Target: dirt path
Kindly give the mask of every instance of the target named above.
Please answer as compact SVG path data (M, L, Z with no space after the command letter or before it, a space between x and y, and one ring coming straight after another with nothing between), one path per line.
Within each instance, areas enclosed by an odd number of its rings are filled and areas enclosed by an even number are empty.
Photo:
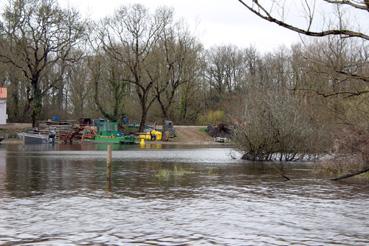
M175 126L176 134L176 138L170 139L169 143L170 142L181 144L199 144L204 145L217 144L219 143L214 142L213 138L208 135L205 131L206 126Z

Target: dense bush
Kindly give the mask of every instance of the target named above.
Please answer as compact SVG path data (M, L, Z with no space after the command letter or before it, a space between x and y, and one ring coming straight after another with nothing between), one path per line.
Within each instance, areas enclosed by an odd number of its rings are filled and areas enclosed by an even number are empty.
M233 119L235 124L235 133L233 139L239 148L245 153L242 158L252 160L280 160L289 161L300 160L309 157L313 157L329 149L330 143L330 139L329 132L324 125L318 122L312 117L304 104L294 96L287 93L277 93L274 91L260 91L256 96L254 91L252 96L246 96L243 101L243 105L237 115L233 115Z

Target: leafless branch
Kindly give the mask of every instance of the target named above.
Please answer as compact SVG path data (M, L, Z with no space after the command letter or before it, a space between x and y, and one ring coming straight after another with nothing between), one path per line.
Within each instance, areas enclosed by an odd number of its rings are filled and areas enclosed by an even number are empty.
M355 8L363 10L369 11L369 1L366 0L358 2L359 1L342 0L324 0L324 1L329 3L336 4L348 5Z
M242 0L237 0L250 11L263 19L276 24L283 27L301 34L308 35L306 36L320 37L332 35L340 36L346 38L360 38L365 40L369 40L369 35L364 33L346 29L335 29L320 31L312 31L301 28L283 21L272 16L270 12L269 12L260 4L258 0L252 0L252 4L248 4Z

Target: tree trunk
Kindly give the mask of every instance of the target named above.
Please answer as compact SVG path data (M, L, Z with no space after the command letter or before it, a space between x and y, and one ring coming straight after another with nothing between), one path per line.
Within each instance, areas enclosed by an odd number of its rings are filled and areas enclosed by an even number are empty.
M168 108L170 107L165 107L165 106L160 97L159 95L157 98L157 100L160 106L162 114L163 120L167 120L169 119L168 116Z
M57 108L59 112L63 112L64 98L63 91L64 93L64 87L63 83L60 83L57 94L57 103L56 108Z
M111 114L104 110L103 106L100 102L99 97L99 93L98 95L99 89L98 82L99 81L95 80L95 92L94 97L95 99L95 103L99 110L103 115L105 117L110 120L114 120L114 118Z
M140 124L139 128L139 132L143 132L145 127L146 119L147 115L147 111L146 107L142 105L142 110Z
M19 81L14 78L14 76L11 80L13 85L14 85L12 93L13 105L14 105L12 111L10 111L14 114L11 116L15 122L19 122L20 119L18 118L19 116Z
M143 90L141 94L139 93L138 92L141 109L141 117L140 121L139 132L143 132L143 131L145 127L146 120L148 111L151 105L151 103L148 103L148 90ZM139 88L136 89L139 90Z
M187 117L188 105L187 95L186 94L184 98L182 98L181 107L181 114L180 116L182 120L186 121Z
M39 87L38 80L36 79L35 78L32 82L32 99L33 97L32 104L32 112L31 116L32 120L32 127L36 127L38 126L38 122L37 121L41 112L42 108L42 98L41 91Z

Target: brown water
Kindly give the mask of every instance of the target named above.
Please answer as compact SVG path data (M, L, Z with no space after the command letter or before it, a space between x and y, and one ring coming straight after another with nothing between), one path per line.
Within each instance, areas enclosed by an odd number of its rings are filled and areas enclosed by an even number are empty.
M18 146L0 147L0 244L47 245L251 245L369 245L369 185L361 184L337 183L315 178L311 173L311 163L285 164L284 168L291 181L284 182L273 164L244 162L237 160L238 153L228 148L180 148L168 149L154 145L142 150L134 146L116 148L113 155L113 178L110 184L106 180L104 145L88 145L84 146L36 146L30 147Z

